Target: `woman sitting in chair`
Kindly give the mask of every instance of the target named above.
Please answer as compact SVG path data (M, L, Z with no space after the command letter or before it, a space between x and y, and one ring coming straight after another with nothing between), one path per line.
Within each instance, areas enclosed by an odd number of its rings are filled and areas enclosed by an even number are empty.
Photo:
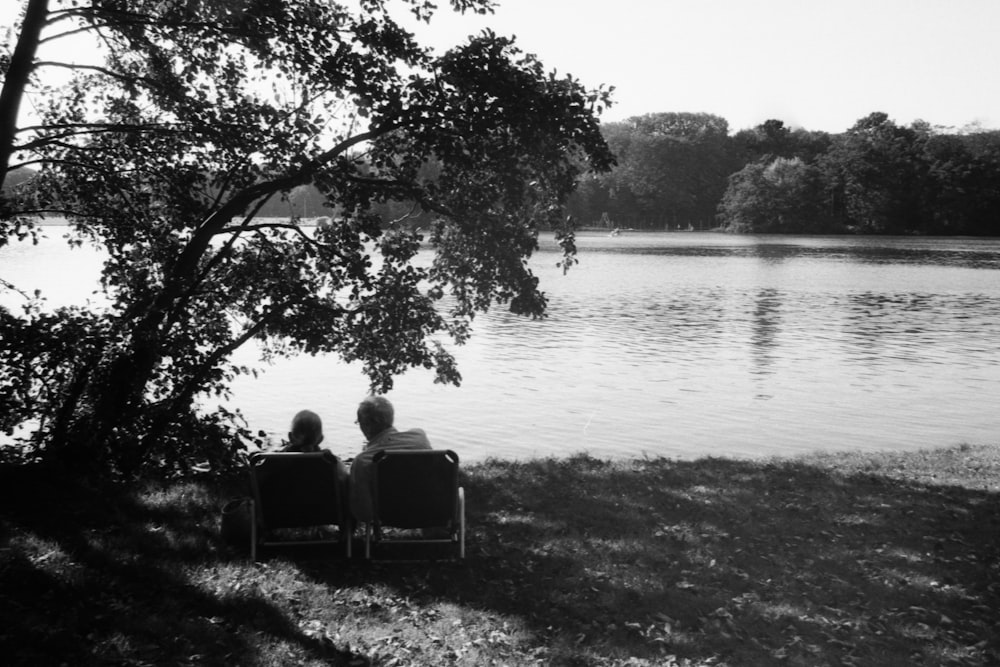
M279 450L286 452L320 452L319 445L324 438L321 419L315 412L308 410L302 410L294 416L288 436L289 442Z

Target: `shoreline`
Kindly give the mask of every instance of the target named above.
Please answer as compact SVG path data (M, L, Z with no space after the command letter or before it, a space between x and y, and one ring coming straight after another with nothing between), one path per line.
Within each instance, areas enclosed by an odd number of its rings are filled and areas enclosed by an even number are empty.
M1000 240L1000 235L945 235L923 234L868 234L846 231L839 233L776 232L772 233L741 233L728 231L721 226L702 230L672 229L674 230L630 228L621 229L618 237L662 235L719 235L737 237L771 237L775 238L792 237L817 238L860 238L875 239L892 238L905 239L946 240L950 239L963 240ZM574 228L574 233L598 236L610 236L611 229L599 226L587 225ZM66 227L70 226L66 218L38 218L33 223L40 227ZM301 219L301 227L318 227L323 216ZM554 230L539 230L540 234L554 235ZM260 220L287 220L287 218L264 217Z

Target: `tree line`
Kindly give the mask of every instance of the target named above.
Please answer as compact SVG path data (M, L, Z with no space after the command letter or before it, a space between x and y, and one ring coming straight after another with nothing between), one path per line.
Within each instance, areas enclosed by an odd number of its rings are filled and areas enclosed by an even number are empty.
M1000 235L1000 130L946 131L923 122L901 127L881 112L869 114L840 135L789 127L776 118L730 136L727 120L712 114L666 112L601 125L601 130L618 163L610 172L588 175L569 199L566 210L579 225L663 230L718 229L738 233L855 233L953 235ZM314 185L304 183L264 202L257 215L267 218L301 218L338 217L338 208ZM414 202L388 198L371 206L384 225L405 218L410 226L430 227L437 215ZM35 172L8 175L8 187ZM423 170L437 169L434 157Z
M884 113L876 112L858 120L851 128L839 134L790 128L778 119L730 135L726 119L706 113L656 113L602 125L602 131L618 162L612 171L587 177L567 205L578 224L641 229L720 229L740 233L847 233L961 235L1000 235L1000 131L948 131L918 121L909 126L898 125Z

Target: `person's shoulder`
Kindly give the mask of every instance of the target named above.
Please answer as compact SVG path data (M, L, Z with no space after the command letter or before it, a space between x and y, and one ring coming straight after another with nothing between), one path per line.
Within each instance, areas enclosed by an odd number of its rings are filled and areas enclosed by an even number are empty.
M372 461L377 450L367 449L355 455L350 464L350 468L353 473L371 465Z
M430 448L431 446L424 429L415 428L404 431L399 431L394 434L389 445L392 448L406 449L417 448Z

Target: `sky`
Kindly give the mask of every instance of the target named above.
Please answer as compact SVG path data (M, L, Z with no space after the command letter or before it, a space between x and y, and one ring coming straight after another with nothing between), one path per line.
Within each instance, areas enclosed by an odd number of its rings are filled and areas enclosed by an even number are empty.
M794 127L840 133L873 111L883 111L900 125L922 120L934 125L958 128L977 122L986 129L1000 129L1000 0L574 0L498 0L494 16L459 16L448 10L447 0L436 0L443 8L429 26L406 21L428 43L442 50L489 26L500 35L514 35L523 50L537 55L548 68L576 77L586 86L614 85L616 104L601 117L608 122L654 112L706 112L726 118L733 132L776 118ZM0 25L12 24L17 5L13 0L0 0Z
M524 51L536 54L550 68L574 75L587 85L614 84L617 104L601 118L613 121L647 113L671 111L708 112L728 119L731 131L755 126L772 117L804 129L841 132L872 111L883 111L901 125L921 119L935 125L961 127L977 121L987 128L1000 128L1000 0L501 0L494 16L482 19L444 17L428 34L435 46L490 26L499 34L515 36Z

